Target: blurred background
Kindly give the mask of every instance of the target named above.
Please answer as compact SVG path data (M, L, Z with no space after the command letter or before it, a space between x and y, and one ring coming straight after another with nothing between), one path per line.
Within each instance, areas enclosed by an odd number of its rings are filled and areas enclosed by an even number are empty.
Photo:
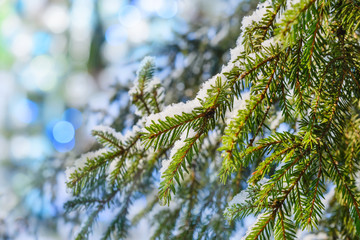
M87 150L95 143L90 134L92 127L98 124L111 124L115 121L119 121L120 130L129 128L136 119L133 115L134 109L128 105L129 96L127 92L135 78L135 72L141 59L148 55L155 56L158 68L156 74L165 86L167 103L191 99L197 91L198 85L218 71L229 58L229 49L234 47L240 31L241 18L257 5L257 1L242 0L98 0L0 0L0 239L71 239L80 216L64 215L63 205L70 197L66 192L64 170L78 155ZM106 221L106 216L98 222Z

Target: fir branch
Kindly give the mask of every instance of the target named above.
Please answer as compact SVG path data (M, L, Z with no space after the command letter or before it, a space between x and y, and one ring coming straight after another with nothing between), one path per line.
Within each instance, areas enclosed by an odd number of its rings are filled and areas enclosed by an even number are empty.
M284 176L284 175L288 173L288 171L298 163L298 161L302 160L305 155L310 151L310 148L307 148L307 149L301 152L295 159L292 163L287 166L286 167L284 170L280 170L280 173L276 175L271 179L272 183L267 186L266 187L262 196L255 202L260 204L264 202L269 195L271 191L273 191L274 188L277 182L281 180ZM305 172L305 171L308 167L312 161L309 161L306 165L305 167L298 178L295 182L296 183L302 176ZM290 189L286 190L286 196L287 196L294 186L293 185ZM282 202L286 199L284 197L284 199Z
M258 126L258 127L254 135L251 139L248 145L248 147L251 147L253 144L255 140L255 139L258 135L263 126L266 119L268 115L269 111L271 107L272 100L271 98L270 103L267 107L264 114L262 119Z
M101 240L114 239L110 237L114 234L114 238L121 239L125 239L127 235L127 232L130 227L130 222L127 218L128 213L128 209L132 202L131 199L131 194L129 193L128 192L127 196L124 201L120 210L116 215L108 227L106 231L103 235L101 239Z
M278 15L279 12L282 5L282 3L278 3L278 5L275 10L272 14L271 17L266 25L263 29L264 29L264 33L262 35L262 39L264 39L265 38L267 33L269 30L270 26L272 26L273 25L277 15Z
M251 47L251 50L256 50L254 51L261 49L262 47L261 43L266 39L267 34L271 28L275 24L276 16L278 16L281 7L284 3L284 1L280 1L277 5L276 8L271 11L271 8L268 8L262 19L259 24L255 24L245 29L244 38L245 45L248 41L249 42Z
M110 179L109 183L112 185L115 183L121 184L121 179L125 185L128 182L125 180L130 179L129 175L139 168L136 165L132 172L131 170L133 169L128 169L125 174L122 172L122 168L127 158L128 159L130 160L128 154L129 156L130 152L140 140L141 136L141 134L140 133L136 133L136 134L133 138L129 140L128 145L124 150L119 160L116 164L114 169L111 169L111 172L109 173ZM140 157L141 157L145 150L144 149L141 155L140 153ZM141 160L137 157L137 161Z
M167 169L163 175L164 180L160 183L159 194L159 199L163 201L163 204L169 204L169 203L171 199L170 190L174 193L175 193L175 188L173 183L174 179L180 184L179 178L179 174L183 174L179 171L181 166L184 169L186 169L184 161L188 154L190 153L190 155L193 148L194 148L196 143L204 133L204 130L200 130L202 131L197 132L195 136L191 138L187 141L185 146L178 150L171 161L171 164L168 169Z
M231 161L228 160L230 159L225 159L222 168L220 172L222 182L225 183L228 175L235 169L240 169L244 164L238 164L231 159L230 158ZM244 151L236 158L241 159L242 159L246 156L250 156L254 153L259 151L260 150L267 149L269 146L278 144L282 142L282 140L275 140L277 141L268 142L264 144L260 144L259 146L253 147L249 147ZM218 150L220 151L224 149L221 146Z
M211 110L201 111L199 108L196 112L194 110L192 114L184 113L180 116L181 115L175 115L174 118L166 117L167 122L160 120L156 124L153 120L151 126L146 126L145 128L149 133L142 133L142 138L146 141L147 139L146 145L148 147L152 145L157 149L158 147L163 145L170 140L170 145L179 137L180 133L187 130L191 126L190 123L196 123L206 116ZM170 135L173 131L174 135Z
M291 25L299 19L300 14L304 14L317 0L311 0L301 8L299 9L298 14L294 14L293 18L292 18L289 20L285 20L286 23L284 28L281 28L281 31L277 34L284 36L290 31L291 27Z
M314 51L315 46L316 38L321 26L322 14L322 10L324 3L324 2L320 5L322 6L319 11L320 12L318 16L317 22L316 23L314 32L312 36L311 45L310 51L308 59L309 59L309 64L307 65L311 66L312 62L312 58ZM309 73L310 75L310 70Z
M84 168L80 170L75 170L75 172L70 175L70 179L67 183L67 187L74 189L74 194L78 195L83 189L84 185L91 185L92 181L96 179L91 179L92 175L96 175L98 174L98 170L104 170L104 167L110 162L108 161L112 161L123 154L123 151L111 151L109 152L104 154L93 159L88 159L86 164ZM87 181L87 180L91 180L91 181Z
M262 119L258 126L258 127L254 135L249 142L248 146L247 147L247 148L252 146L254 141L255 141L255 139L258 135L263 126L265 121L267 118L268 114L273 102L273 100L275 96L275 91L270 98L269 101L268 106L267 106Z
M292 151L300 146L300 144L294 144L294 145L287 148L280 150L282 151L275 152L269 157L264 160L258 167L256 171L252 173L253 176L249 179L249 183L254 183L257 181L266 174L269 169L270 164L272 164L276 158L277 158L291 151L293 153L291 153L287 156L291 157L294 153L294 151Z
M75 239L76 240L81 240L88 239L88 235L90 234L91 228L91 227L96 219L98 215L103 209L104 206L103 205L99 205L96 210L91 213L82 227L80 231L77 235Z
M284 215L282 210L281 208L279 212L280 218L279 220L281 224L282 236L284 240L288 239L286 237L286 232L284 224Z
M142 102L145 109L148 115L152 114L151 113L151 112L143 96L143 89L138 96L138 99Z
M255 214L257 213L260 206L256 205L240 204L235 204L233 205L228 207L225 213L224 213L226 220L227 218L230 222L231 221L237 218L241 218L242 219L247 216L251 214Z
M310 224L312 221L312 217L314 209L317 199L319 188L320 181L323 179L321 179L322 171L322 155L320 152L319 157L319 167L316 182L315 188L313 192L313 196L312 198L310 210L307 220L307 224Z
M301 201L301 196L299 188L299 182L297 182L296 185L296 190L297 188L296 194L297 194L299 210L298 212L300 213L299 216L300 214L299 218L296 219L302 219L303 217L303 209Z
M336 184L340 187L343 185L348 193L351 199L355 209L358 219L360 219L360 213L358 201L355 196L353 192L349 186L348 185L346 180L345 180L343 175L339 169L337 164L334 159L329 148L326 144L324 144L325 148L326 153L327 152L332 163L332 165L336 171L337 175L337 179L333 179ZM347 204L349 204L348 202Z
M269 62L273 61L274 60L278 60L279 55L280 57L281 52L280 52L276 54L268 57L261 62L257 64L249 70L244 72L238 72L235 76L231 82L231 85L234 85L236 81L242 80L243 79L252 73L257 70L261 67Z
M113 147L119 149L120 151L124 151L124 148L119 140L118 136L115 136L112 132L108 131L102 131L95 129L92 130L92 135L97 138L98 142L99 142L105 146L110 147L110 148Z
M314 159L310 159L302 169L297 177L293 182L290 187L285 190L284 195L282 195L279 199L277 203L275 203L274 208L271 213L267 212L267 217L265 222L258 222L250 231L246 238L247 239L257 239L262 236L267 234L266 229L268 229L270 224L275 220L275 217L277 213L282 207L289 194L292 192L293 188L297 185L299 181L303 176L308 168L311 164ZM262 200L263 202L264 197L260 197L260 202L256 201L255 204L261 203ZM262 194L267 195L267 194L269 190L265 190ZM282 174L280 175L280 179L286 171L290 168L286 168L288 169ZM278 179L272 181L274 182L279 180L279 178L276 178ZM291 232L290 235L294 235Z
M160 103L158 101L158 97L157 90L154 88L152 92L152 101L155 103L156 109L155 113L157 113L161 112L160 105Z
M255 103L256 104L252 104L250 109L249 110L242 119L240 118L241 123L237 127L237 129L234 135L231 139L230 143L225 143L229 146L226 149L227 159L232 159L233 157L233 153L232 153L235 147L235 142L237 141L238 137L242 130L244 125L245 125L248 120L257 106L263 101L272 81L275 73L278 60L277 58L275 65L275 66L266 85L264 89L257 99Z
M272 216L275 216L278 210L281 209L285 201L294 188L298 183L305 173L306 171L312 163L312 161L315 159L310 159L306 164L303 169L302 169L297 177L293 182L289 188L288 188L284 191L284 195L279 198L280 199L278 203L276 203L276 206L272 213Z
M260 229L256 229L255 227L251 229L252 232L248 235L246 239L247 240L253 239L255 240L259 238L262 239L263 237L261 236L269 237L269 228L272 228L273 222L273 221L275 218L275 213L277 213L273 211L266 221L261 225L261 221L257 224L260 226ZM255 235L253 234L251 234L251 233L255 233ZM265 216L264 218L266 219Z
M357 80L353 73L352 74L351 70L348 70L347 73L349 73L353 81L355 82L359 89L360 91L360 84Z
M301 114L302 113L305 107L304 106L304 102L303 98L304 98L302 94L301 85L299 80L300 76L300 69L302 49L302 36L299 40L299 46L295 55L296 56L297 64L296 68L294 68L294 71L296 75L295 78L295 93L299 95L299 102L298 106L300 110Z
M333 104L333 106L331 110L330 117L325 128L324 127L324 131L321 136L320 139L323 139L326 134L327 134L330 129L330 127L332 123L333 119L335 115L335 112L338 106L339 100L341 95L341 91L343 86L343 83L345 78L345 74L343 74L338 88L337 95Z
M77 235L75 239L78 240L88 239L88 235L90 234L91 228L94 223L94 222L98 216L99 213L104 210L105 206L115 197L118 192L116 191L111 192L106 198L100 201L96 208L90 215L87 220L82 227L80 232Z

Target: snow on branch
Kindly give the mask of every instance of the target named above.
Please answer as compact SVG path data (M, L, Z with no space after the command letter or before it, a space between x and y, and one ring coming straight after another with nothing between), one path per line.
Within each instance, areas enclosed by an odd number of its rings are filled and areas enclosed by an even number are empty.
M254 24L254 22L256 23L261 21L263 17L271 6L272 5L271 1L268 0L263 3L260 3L257 8L252 15L248 16L245 16L242 21L242 26L241 28L242 32L245 32L245 29Z
M89 152L85 154L82 154L80 158L77 159L72 167L68 167L65 172L67 182L70 182L70 178L71 174L75 172L75 170L82 169L86 164L89 158L90 159L94 159L108 152L108 149L104 148L98 150L93 152Z
M167 117L173 117L182 113L191 113L197 108L201 107L201 101L204 101L207 96L207 92L211 87L215 85L217 79L220 78L226 83L227 79L223 74L229 72L236 66L240 63L236 63L237 59L239 55L244 52L244 47L242 43L243 36L245 28L254 21L257 22L261 20L271 5L271 1L268 0L263 3L259 4L258 8L252 15L248 17L244 17L242 24L242 32L239 37L235 48L230 50L231 58L227 65L223 67L221 73L217 74L202 84L199 91L196 96L195 99L187 101L186 103L181 102L167 106L163 111L159 113L153 114L147 117L145 124L146 127L151 125L153 121L156 122L160 120L165 121ZM268 46L275 43L274 39L269 39L263 45Z

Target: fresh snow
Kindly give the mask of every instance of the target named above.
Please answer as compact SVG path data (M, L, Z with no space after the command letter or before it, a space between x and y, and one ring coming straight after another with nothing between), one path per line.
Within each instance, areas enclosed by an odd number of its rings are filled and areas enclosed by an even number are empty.
M205 99L207 95L207 90L214 86L218 77L224 78L219 74L217 74L209 80L203 84L195 99L189 101L185 103L181 102L167 106L162 112L148 116L146 120L145 126L150 126L152 123L152 121L157 122L160 120L165 121L167 117L173 117L182 113L190 113L196 108L201 106L199 99ZM227 115L229 116L232 114L237 114L238 110L245 108L245 100L250 99L250 93L248 92L242 94L242 99L234 99L234 105L235 113L234 110Z
M134 86L129 89L128 93L131 99L132 99L132 96L138 92L138 85L136 81L134 85Z
M200 100L204 100L207 96L207 92L211 87L215 85L217 78L221 78L224 82L227 80L223 74L232 70L234 66L242 63L236 62L237 57L245 50L242 42L244 31L247 27L255 22L259 22L267 11L271 6L271 1L268 0L263 3L259 4L257 8L251 16L244 17L242 21L242 32L237 41L237 46L230 51L231 55L231 59L227 65L223 67L222 72L214 76L207 81L203 83L195 99L183 103L181 102L167 106L162 112L148 116L144 122L144 126L148 126L152 124L153 121L156 122L160 120L165 121L167 117L173 117L182 113L191 113L196 108L201 106ZM170 158L163 161L161 171L160 169L161 175L167 169L170 164L173 157L178 150L186 144L184 140L197 134L191 129L188 136L186 132L181 136L180 140L176 141L170 153ZM141 130L142 124L137 124L132 130L127 132L124 136L113 129L105 126L97 126L93 130L104 131L112 134L121 140L125 140L134 135ZM248 92L242 94L242 99L234 99L234 109L226 113L226 119L233 118L237 114L240 109L244 109L246 106L246 100L250 98L250 93ZM106 149L102 149L96 152L87 154L81 157L76 163L74 167L68 168L67 175L68 176L76 169L83 166L86 162L86 158L91 158L99 154L105 153ZM137 76L145 65L149 62L155 63L155 58L151 57L145 57L138 67ZM159 79L154 79L146 85L146 90L152 90L156 85L160 83ZM263 46L270 46L274 42L273 38L268 40L264 41ZM136 84L129 90L129 96L138 90ZM112 162L111 167L115 166L115 161ZM295 0L291 1L293 5L296 0Z
M263 41L261 45L263 46L261 47L266 47L267 48L273 46L271 45L275 45L275 41L273 37L269 39L268 39L264 41Z
M230 206L238 204L244 204L246 200L248 200L249 196L248 192L247 192L244 190L242 191L233 197L233 198L228 204L228 206Z
M146 56L141 62L138 67L137 73L136 73L138 77L140 73L140 72L149 61L152 65L155 65L155 58L150 56Z
M150 126L152 123L152 121L157 122L160 120L165 121L167 116L168 117L174 117L175 115L179 115L182 113L191 113L195 107L199 107L200 106L200 102L196 99L189 101L187 103L179 102L181 103L172 104L166 107L165 108L162 112L156 114L152 114L147 117L146 120L145 126Z
M247 239L248 236L251 232L252 228L256 226L256 225L260 220L262 218L265 216L265 213L263 213L259 215L254 223L248 228L246 234L240 239L243 240Z
M146 120L145 126L148 126L152 124L152 121L156 122L160 120L165 121L167 116L168 117L173 117L176 115L181 115L181 113L191 113L195 108L200 107L201 107L201 104L199 100L200 99L204 100L206 98L208 89L211 89L211 86L214 86L216 82L217 77L222 77L218 74L214 76L209 80L202 84L200 90L195 98L195 99L188 101L185 103L182 102L170 105L165 108L162 112L148 116Z
M110 164L107 170L106 169L107 176L107 180L110 181L110 176L112 172L116 169L116 166L120 160L120 158L116 158L118 159L114 159Z
M256 22L260 22L263 17L266 13L267 9L269 9L270 6L271 8L271 1L268 0L263 3L260 3L257 8L252 15L248 16L245 16L242 21L242 25L241 29L243 33L244 32L246 28L253 24L253 22L258 23Z
M124 140L124 136L119 132L118 132L114 129L108 126L100 125L96 126L92 129L95 131L105 132L110 134L117 138L119 141L123 141Z
M227 112L225 116L226 121L227 125L229 124L231 120L235 118L238 114L239 110L242 110L246 108L246 100L249 100L250 98L250 92L244 92L246 93L242 93L241 97L243 98L239 99L235 99L234 101L233 108L232 110Z
M131 138L136 136L136 134L140 132L142 128L142 120L139 120L139 122L137 124L133 126L131 130L126 131L126 133L124 135L124 139L125 141Z
M245 50L243 45L241 44L243 43L238 43L236 47L230 50L230 54L231 58L229 65L230 65L230 63L236 60L238 56L240 56L244 51Z
M190 113L196 108L201 106L199 99L204 100L207 96L207 90L214 86L217 78L220 77L223 81L227 80L223 74L232 70L234 66L239 66L237 65L241 63L235 61L240 54L244 51L244 47L242 44L244 29L248 26L253 22L259 22L262 18L266 12L269 7L271 7L271 1L268 0L263 3L259 4L257 10L250 16L243 18L242 25L242 32L237 41L237 46L230 50L231 58L227 65L223 67L221 73L214 76L207 81L203 83L195 99L188 101L185 103L181 102L167 106L162 112L148 116L145 122L145 126L150 126L152 123L152 121L156 122L160 120L165 121L167 117L173 117L182 113ZM271 44L275 40L270 40L265 42L265 46Z
M250 200L247 198L249 198L249 194L246 190L242 190L242 191L233 197L233 198L228 204L227 208L226 208L224 213L227 214L227 213L231 207L238 204L242 204L246 203L246 200Z
M146 92L152 92L153 90L156 86L161 84L160 79L155 77L150 81L148 82L144 90Z
M266 184L269 180L269 179L265 177L263 178L259 181L258 180L258 185L262 186Z
M277 167L276 167L275 171L277 171L281 169L285 164L285 162L281 161Z
M292 6L300 2L300 0L287 0L287 4L286 4L288 9L289 7L290 9L291 4Z
M106 148L103 148L93 152L89 152L85 154L82 154L80 158L77 159L72 167L68 167L65 172L67 181L70 181L70 178L71 174L75 172L75 170L79 169L84 167L88 159L93 159L102 155L108 151Z

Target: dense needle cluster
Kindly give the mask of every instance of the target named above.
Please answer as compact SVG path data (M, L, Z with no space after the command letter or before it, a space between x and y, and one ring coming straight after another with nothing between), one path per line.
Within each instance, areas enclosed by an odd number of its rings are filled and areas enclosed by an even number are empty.
M142 217L151 216L153 227L153 239L228 239L237 228L232 220L240 220L250 215L257 215L257 220L243 239L296 239L298 229L325 232L335 238L353 239L360 234L360 195L355 183L358 172L360 141L359 99L360 95L360 2L355 0L306 0L296 1L274 0L261 3L251 17L243 18L242 31L235 48L231 50L231 60L220 72L202 85L195 99L186 102L164 106L164 89L154 77L155 64L153 58L145 58L139 70L137 82L129 93L140 117L138 123L124 136L110 127L97 127L92 133L105 148L95 153L86 155L68 171L68 187L77 198L65 204L68 210L83 208L91 209L91 213L78 236L81 240L87 237L98 214L108 206L118 213L104 234L104 239L125 238L128 227L137 223ZM129 208L135 200L145 196L153 196L158 184L157 197L148 197L146 207L132 219L128 219ZM324 196L331 188L335 189L329 205ZM331 214L326 218L322 218L325 210Z

